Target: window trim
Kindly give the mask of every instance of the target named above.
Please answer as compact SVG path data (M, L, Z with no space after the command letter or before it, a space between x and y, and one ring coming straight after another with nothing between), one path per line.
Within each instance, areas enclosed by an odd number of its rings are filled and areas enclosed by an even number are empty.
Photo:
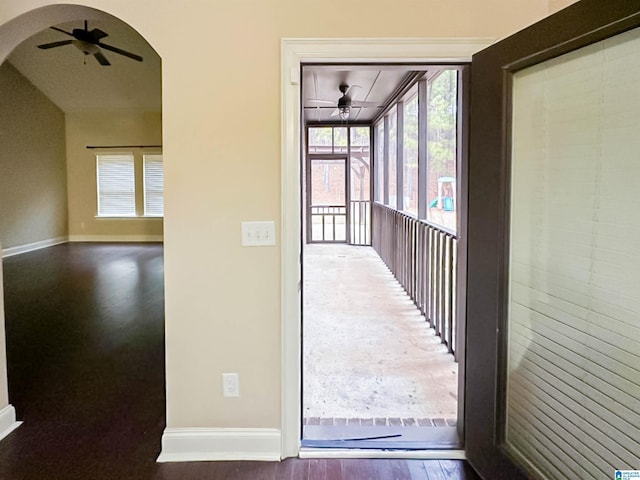
M145 208L144 156L161 156L164 171L164 159L162 150L156 147L145 148L139 147L133 150L111 151L96 151L94 155L95 175L96 182L95 186L96 204L96 212L94 216L95 220L129 220L160 219L164 219L164 181L163 184L163 215L146 214ZM134 173L134 186L135 212L131 214L100 214L100 207L99 174L98 162L100 157L107 157L128 156L133 157Z

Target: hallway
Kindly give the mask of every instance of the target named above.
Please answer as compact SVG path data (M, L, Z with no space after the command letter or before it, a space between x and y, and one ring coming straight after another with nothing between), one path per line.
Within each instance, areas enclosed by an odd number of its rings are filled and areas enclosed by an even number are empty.
M357 247L340 244L310 244L304 246L303 333L303 414L308 425L324 424L399 425L454 425L457 414L457 364L410 299L371 247Z

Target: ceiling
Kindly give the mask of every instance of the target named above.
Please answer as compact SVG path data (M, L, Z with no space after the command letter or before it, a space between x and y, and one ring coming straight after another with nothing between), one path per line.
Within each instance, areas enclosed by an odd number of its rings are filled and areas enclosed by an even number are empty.
M21 43L9 56L8 61L63 111L134 110L161 111L161 59L149 44L136 31L120 20L102 12L94 11L88 19L88 29L98 28L109 34L102 42L137 54L145 58L142 63L108 51L102 51L112 65L103 67L91 56L86 56L72 44L46 50L38 49L37 45L72 38L54 29L45 29ZM397 97L398 91L420 72L426 71L428 67L419 65L304 65L302 89L305 123L340 123L341 119L335 114L338 100L342 95L338 87L343 84L350 85L349 96L355 101L374 102L375 108L352 107L348 123L370 123ZM67 31L82 27L84 18L76 21L54 25ZM325 100L321 104L312 100Z
M102 51L112 65L101 66L92 55L86 56L72 44L46 50L38 49L36 45L73 38L63 33L50 29L43 30L21 43L7 59L10 63L64 112L106 110L136 110L161 111L161 60L151 46L134 30L123 22L107 14L96 11L88 19L88 29L98 28L109 34L101 42L143 56L143 62L138 62L109 51ZM82 28L85 18L55 26L69 32L75 28Z
M338 123L342 121L337 114L337 103L342 94L339 89L340 84L350 85L349 95L353 101L373 102L376 106L365 108L351 107L348 123L369 123L379 115L396 97L399 91L419 73L426 71L426 66L414 65L304 65L302 76L302 94L305 123Z

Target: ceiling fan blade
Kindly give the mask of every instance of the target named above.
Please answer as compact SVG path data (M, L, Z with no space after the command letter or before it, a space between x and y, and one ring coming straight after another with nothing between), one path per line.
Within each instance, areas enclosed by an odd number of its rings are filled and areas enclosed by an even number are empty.
M335 106L337 102L335 100L331 100L311 99L306 99L306 102L313 104L328 105L330 105Z
M97 61L103 66L107 66L111 65L107 58L101 53L103 52L97 52L93 54Z
M336 108L331 114L331 115L329 116L334 117L339 115L339 110Z
M143 58L140 56L112 46L98 42L97 41L97 45L100 47L113 52L127 57L137 61L142 62Z
M52 43L42 44L37 46L38 48L43 49L48 49L57 47L71 44L74 40L63 40L65 41L50 42Z
M52 29L68 35L73 37L74 36L73 33L69 32L54 26L49 27Z
M345 93L346 96L352 97L354 92L353 93L353 89L361 89L363 88L359 85L357 85L353 84L355 85L350 85L346 92Z
M379 104L375 102L371 102L361 101L352 100L352 106L356 107L369 108L382 108Z

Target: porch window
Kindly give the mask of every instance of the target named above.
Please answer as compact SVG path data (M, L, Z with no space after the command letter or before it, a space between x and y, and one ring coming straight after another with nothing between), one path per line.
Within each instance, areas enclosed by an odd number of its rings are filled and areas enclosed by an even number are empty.
M418 102L418 98L417 91L413 90L404 105L403 133L403 210L412 215L417 216L418 210Z
M427 161L427 220L455 232L457 222L456 213L457 209L456 188L457 132L457 71L452 69L443 71L428 84Z
M385 135L384 122L380 122L376 127L376 136L375 140L376 154L375 159L376 181L374 190L375 194L375 200L384 204L384 187L385 183L384 170L384 139Z
M397 111L395 107L390 112L388 116L389 133L388 134L388 142L389 146L388 151L388 176L387 181L388 205L394 209L397 205Z
M311 154L333 154L333 129L330 127L314 127L308 129L308 152Z

